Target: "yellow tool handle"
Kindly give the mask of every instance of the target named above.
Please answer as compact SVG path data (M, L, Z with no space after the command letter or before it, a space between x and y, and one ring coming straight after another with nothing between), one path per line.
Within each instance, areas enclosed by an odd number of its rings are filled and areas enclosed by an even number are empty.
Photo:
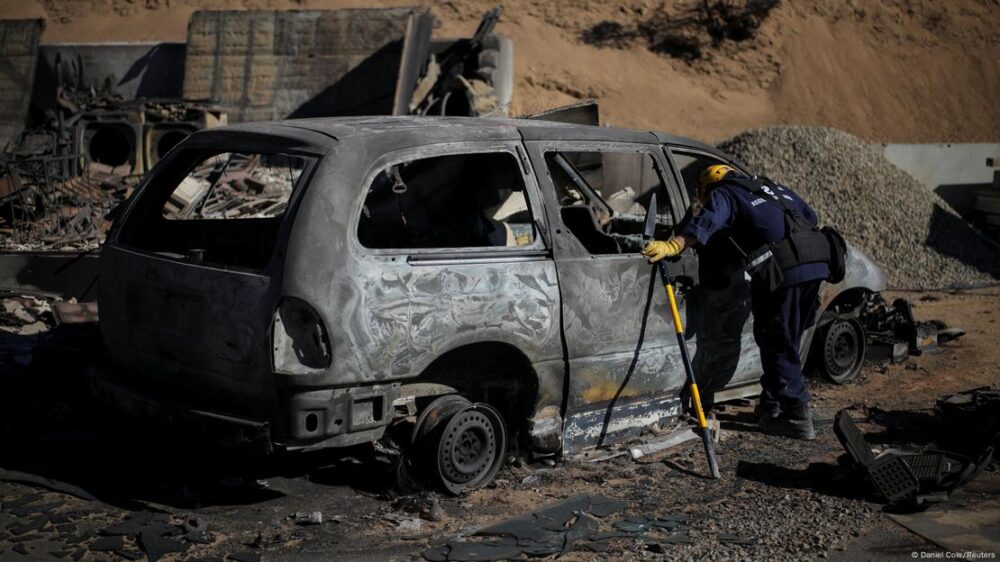
M672 284L668 283L665 285L676 333L683 338L683 327ZM701 403L700 395L697 384L692 380L690 387L691 392L700 427L707 428L707 421Z
M691 383L690 388L700 427L703 429L707 429L707 421L701 403L700 394L696 383Z
M720 474L714 448L713 440L701 403L700 395L690 361L681 321L672 284L665 266L661 260L657 265L668 296L669 303L684 366L691 393L691 397L697 414L702 439L712 477L716 479L720 478Z
M678 309L672 284L666 283L665 284L676 333L679 334L683 334L683 328Z

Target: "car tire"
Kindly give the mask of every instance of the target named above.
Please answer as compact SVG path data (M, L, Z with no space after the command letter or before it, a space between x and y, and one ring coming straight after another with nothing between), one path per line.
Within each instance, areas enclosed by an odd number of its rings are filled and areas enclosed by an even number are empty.
M420 469L433 486L441 488L449 494L458 495L484 486L493 481L500 469L506 456L507 434L503 418L499 411L485 403L473 403L458 395L450 395L439 398L428 405L418 418L413 434L413 443Z
M826 324L821 329L819 343L817 351L817 364L822 374L831 382L835 384L844 384L856 378L862 368L867 348L867 343L865 329L858 319L851 317L839 317Z

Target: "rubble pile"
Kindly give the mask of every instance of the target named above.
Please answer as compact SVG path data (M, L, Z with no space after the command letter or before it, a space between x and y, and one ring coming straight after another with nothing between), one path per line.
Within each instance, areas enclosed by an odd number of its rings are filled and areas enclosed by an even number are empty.
M109 213L130 194L139 179L133 175L117 175L112 167L99 163L90 163L83 175L47 184L43 177L27 178L12 174L14 188L9 196L0 199L0 249L20 251L53 250L88 250L96 248L101 244L110 225ZM164 209L164 216L173 219L205 218L209 219L280 217L287 205L289 192L302 170L276 167L260 161L259 157L245 158L239 155L220 155L209 160L191 173L172 194Z
M61 83L55 88L55 105L5 146L0 154L0 248L21 251L48 250L88 250L98 247L108 228L107 213L127 197L142 175L179 142L193 131L226 122L224 114L202 103L174 100L130 100L115 92L109 79L101 88ZM83 84L82 75L74 81Z
M997 282L1000 277L1000 249L960 217L946 202L906 173L893 165L883 156L881 148L841 131L817 127L784 126L752 129L719 144L719 148L743 161L755 172L790 186L803 196L817 212L821 223L837 227L850 242L869 255L888 272L890 285L897 288L921 289L971 286Z
M182 219L196 217L216 219L243 218L262 218L280 216L287 206L289 194L302 170L262 162L259 155L247 157L239 154L224 154L209 159L189 174L172 194L164 210L164 215L169 218Z
M54 324L51 302L30 296L17 296L0 299L0 331L22 335L32 335L49 330Z
M44 178L26 178L14 175L16 188L12 194L3 200L3 212L0 218L0 247L9 250L35 250L42 249L71 250L85 250L95 248L100 244L110 224L106 216L131 190L138 178L113 174L111 166L91 162L84 174L48 184Z

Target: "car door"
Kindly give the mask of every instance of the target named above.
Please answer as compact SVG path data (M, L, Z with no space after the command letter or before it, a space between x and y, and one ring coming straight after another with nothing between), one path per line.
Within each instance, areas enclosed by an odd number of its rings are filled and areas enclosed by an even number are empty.
M553 141L526 141L533 167L537 170L550 226L561 296L562 323L568 368L565 404L564 451L571 452L638 434L645 427L680 413L679 394L685 377L673 328L670 323L664 288L645 258L641 257L643 220L653 192L658 199L658 238L666 238L680 217L679 191L668 170L662 151L654 144ZM695 258L690 254L668 265L672 275L687 277L694 275ZM680 299L682 319L685 315L685 298Z
M716 271L712 261L704 258L701 262L700 283L689 295L689 311L688 332L697 338L698 346L691 359L699 384L709 400L722 389L755 385L761 375L759 351L753 337L753 323L750 307L750 283L743 270L738 268ZM687 209L697 202L699 177L703 169L716 164L725 164L738 168L736 164L704 151L686 147L665 145L665 153L669 159L678 183L683 186L683 196Z

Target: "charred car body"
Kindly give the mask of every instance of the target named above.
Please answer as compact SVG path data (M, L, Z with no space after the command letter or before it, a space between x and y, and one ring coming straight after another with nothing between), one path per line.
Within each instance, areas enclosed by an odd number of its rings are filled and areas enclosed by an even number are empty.
M426 455L422 462L447 489L457 492L487 483L497 473L508 439L539 454L569 454L624 439L680 414L684 370L654 271L639 254L645 208L656 193L659 237L667 235L687 211L700 169L730 159L710 146L679 137L647 132L531 121L464 118L374 117L300 120L216 128L193 134L160 162L121 209L101 254L100 299L101 331L118 367L93 378L95 392L135 414L160 415L262 450L337 447L379 440L390 426L406 423L405 439ZM687 252L667 267L686 287L681 305L700 385L721 395L754 394L761 369L749 313L749 287L741 271L722 289L699 284L698 254ZM885 276L868 258L851 248L844 282L823 287L823 306L836 322L885 286ZM274 195L256 214L227 215L225 205L206 204L221 181Z

